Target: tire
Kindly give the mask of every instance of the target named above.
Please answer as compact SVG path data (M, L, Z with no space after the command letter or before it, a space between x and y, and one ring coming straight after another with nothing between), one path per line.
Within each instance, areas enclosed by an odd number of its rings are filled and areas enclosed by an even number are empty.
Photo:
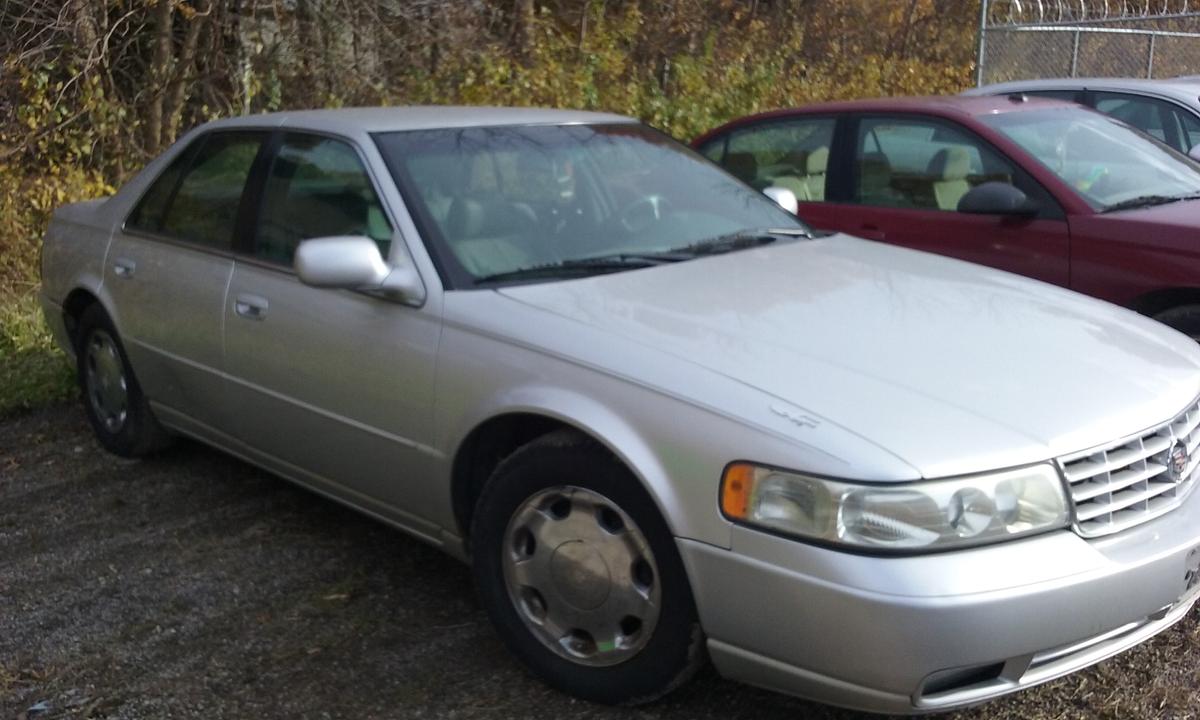
M143 456L165 448L172 439L154 416L135 376L116 329L101 305L93 304L82 313L75 333L77 377L86 414L99 443L115 455L130 458Z
M477 503L472 523L473 569L481 600L503 642L520 662L553 687L580 698L606 704L640 704L661 697L687 681L706 660L702 634L686 574L673 537L652 500L636 478L602 446L574 432L560 430L521 447L500 464L487 483ZM563 633L573 622L596 632L576 629ZM527 576L516 570L525 560Z
M1162 312L1154 316L1154 319L1175 329L1189 336L1194 340L1200 341L1200 305L1183 305Z

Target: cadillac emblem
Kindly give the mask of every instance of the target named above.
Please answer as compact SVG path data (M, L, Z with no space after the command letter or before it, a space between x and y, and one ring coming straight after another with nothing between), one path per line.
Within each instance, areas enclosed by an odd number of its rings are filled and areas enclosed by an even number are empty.
M1171 448L1168 460L1168 466L1172 479L1178 482L1184 480L1184 474L1189 464L1189 458L1185 444L1178 442Z

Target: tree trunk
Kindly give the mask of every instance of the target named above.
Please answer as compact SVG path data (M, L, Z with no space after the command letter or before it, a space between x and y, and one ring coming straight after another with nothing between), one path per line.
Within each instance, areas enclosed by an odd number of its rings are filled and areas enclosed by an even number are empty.
M532 54L534 38L535 7L534 0L516 0L515 12L513 22L513 47L518 56L523 59L528 59Z
M146 103L143 121L144 151L147 155L156 155L160 147L163 130L163 105L166 86L171 70L172 52L173 0L158 0L152 9L154 39L152 57L148 72L150 95Z
M74 22L74 35L76 43L76 55L84 58L84 67L90 67L98 54L98 43L99 35L96 19L92 11L90 0L72 0L71 7L71 16Z
M189 20L184 40L174 64L174 72L170 82L166 89L162 113L164 120L160 136L160 146L166 146L175 140L178 131L185 99L185 92L194 74L197 44L203 26L210 20L212 12L212 0L196 0L195 5L196 12Z
M313 0L297 0L296 9L296 23L301 46L298 51L302 72L299 79L305 82L311 83L310 91L304 102L310 107L316 107L320 101L327 96L322 81L325 76L323 67L319 73L317 66L322 63L314 61L314 57L323 57L321 46L322 40L318 32L316 15L312 6Z

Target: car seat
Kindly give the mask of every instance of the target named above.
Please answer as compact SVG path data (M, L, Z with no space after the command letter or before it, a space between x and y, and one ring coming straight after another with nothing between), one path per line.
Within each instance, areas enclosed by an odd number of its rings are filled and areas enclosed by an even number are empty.
M769 171L769 186L784 188L791 191L799 201L808 201L808 189L804 179L807 167L808 152L803 150L794 150L783 156L778 163L772 166Z
M942 210L956 210L961 199L971 188L967 179L970 174L970 155L968 149L962 146L951 146L939 150L930 161L926 173L932 180L932 189L938 208Z
M806 161L806 174L804 179L805 189L806 200L817 202L824 201L825 197L826 176L829 157L829 147L823 146L809 152Z
M531 210L526 206L497 201L457 197L450 204L443 230L446 242L464 267L473 275L482 276L509 271L535 264L536 259L522 247L536 225Z
M724 163L726 170L739 179L757 188L759 183L758 174L758 164L754 155L750 153L741 152L737 153L729 153L726 157Z
M891 185L892 179L892 171L890 161L883 152L865 153L860 162L859 198L864 204L877 206L894 207L902 205L902 198Z

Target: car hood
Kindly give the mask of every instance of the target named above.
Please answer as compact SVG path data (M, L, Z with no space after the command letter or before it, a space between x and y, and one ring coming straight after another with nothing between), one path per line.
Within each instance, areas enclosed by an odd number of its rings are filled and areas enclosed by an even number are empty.
M1025 278L945 258L838 235L816 240L803 240L673 264L579 280L506 287L499 292L509 298L700 366L792 405L769 410L805 421L834 423L888 450L930 478L1040 461L1114 440L1170 419L1200 394L1200 350L1184 336L1121 308ZM621 344L599 342L567 350L596 367L611 363ZM695 401L712 405L706 387L683 389Z

